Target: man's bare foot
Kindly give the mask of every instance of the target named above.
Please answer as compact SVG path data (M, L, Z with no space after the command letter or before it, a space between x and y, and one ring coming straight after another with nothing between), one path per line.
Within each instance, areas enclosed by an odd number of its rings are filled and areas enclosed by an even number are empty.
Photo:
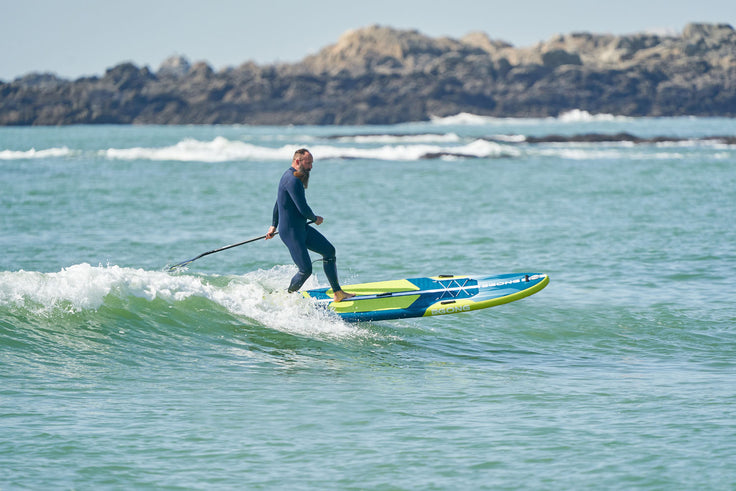
M339 290L334 293L334 302L340 302L347 299L351 298L355 296L355 294L344 292L343 290Z

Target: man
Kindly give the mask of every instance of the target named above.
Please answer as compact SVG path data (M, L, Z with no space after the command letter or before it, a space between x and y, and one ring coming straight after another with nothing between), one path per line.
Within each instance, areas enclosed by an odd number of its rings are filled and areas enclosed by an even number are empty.
M314 228L307 224L307 220L312 220L317 226L323 222L323 217L315 215L306 201L305 194L313 164L313 157L307 149L302 148L295 152L291 166L283 175L279 183L276 203L274 207L272 225L265 236L266 240L273 238L277 229L282 240L290 251L291 256L300 271L292 278L288 291L293 292L298 291L312 273L312 264L308 249L323 255L324 270L334 294L335 303L356 296L343 291L338 280L336 264L335 248L323 235Z

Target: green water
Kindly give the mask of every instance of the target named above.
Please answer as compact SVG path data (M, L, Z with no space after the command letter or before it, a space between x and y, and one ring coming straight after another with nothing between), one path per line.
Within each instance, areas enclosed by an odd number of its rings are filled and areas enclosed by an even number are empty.
M736 261L736 147L698 140L702 136L736 134L736 121L727 119L615 119L476 120L469 118L389 127L117 127L0 128L0 489L734 489L736 457L736 308L734 304ZM441 274L489 274L536 270L551 275L549 287L521 301L470 314L348 325L283 292L295 270L281 241L260 241L199 259L181 274L166 274L165 267L218 247L265 234L279 178L299 146L312 148L316 161L306 198L325 220L320 229L336 246L342 284ZM674 136L694 139L665 145L498 143L498 136L623 132L643 136ZM327 285L318 262L306 287ZM475 158L422 158L435 152L474 154Z

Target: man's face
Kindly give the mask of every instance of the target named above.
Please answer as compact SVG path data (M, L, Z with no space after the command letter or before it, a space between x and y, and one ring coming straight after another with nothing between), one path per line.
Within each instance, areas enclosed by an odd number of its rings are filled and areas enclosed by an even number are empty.
M306 154L299 158L299 166L300 170L307 172L307 173L311 171L313 164L313 158L311 154Z

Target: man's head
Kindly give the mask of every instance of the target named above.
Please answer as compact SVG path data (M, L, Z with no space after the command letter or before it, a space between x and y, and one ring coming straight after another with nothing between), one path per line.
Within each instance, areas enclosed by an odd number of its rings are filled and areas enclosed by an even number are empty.
M302 148L295 152L292 162L292 166L297 170L302 170L307 172L311 171L313 162L313 157L308 149Z
M308 186L309 174L312 169L313 163L313 157L308 149L302 148L295 152L292 162L292 166L295 170L293 175L301 180L306 189Z

